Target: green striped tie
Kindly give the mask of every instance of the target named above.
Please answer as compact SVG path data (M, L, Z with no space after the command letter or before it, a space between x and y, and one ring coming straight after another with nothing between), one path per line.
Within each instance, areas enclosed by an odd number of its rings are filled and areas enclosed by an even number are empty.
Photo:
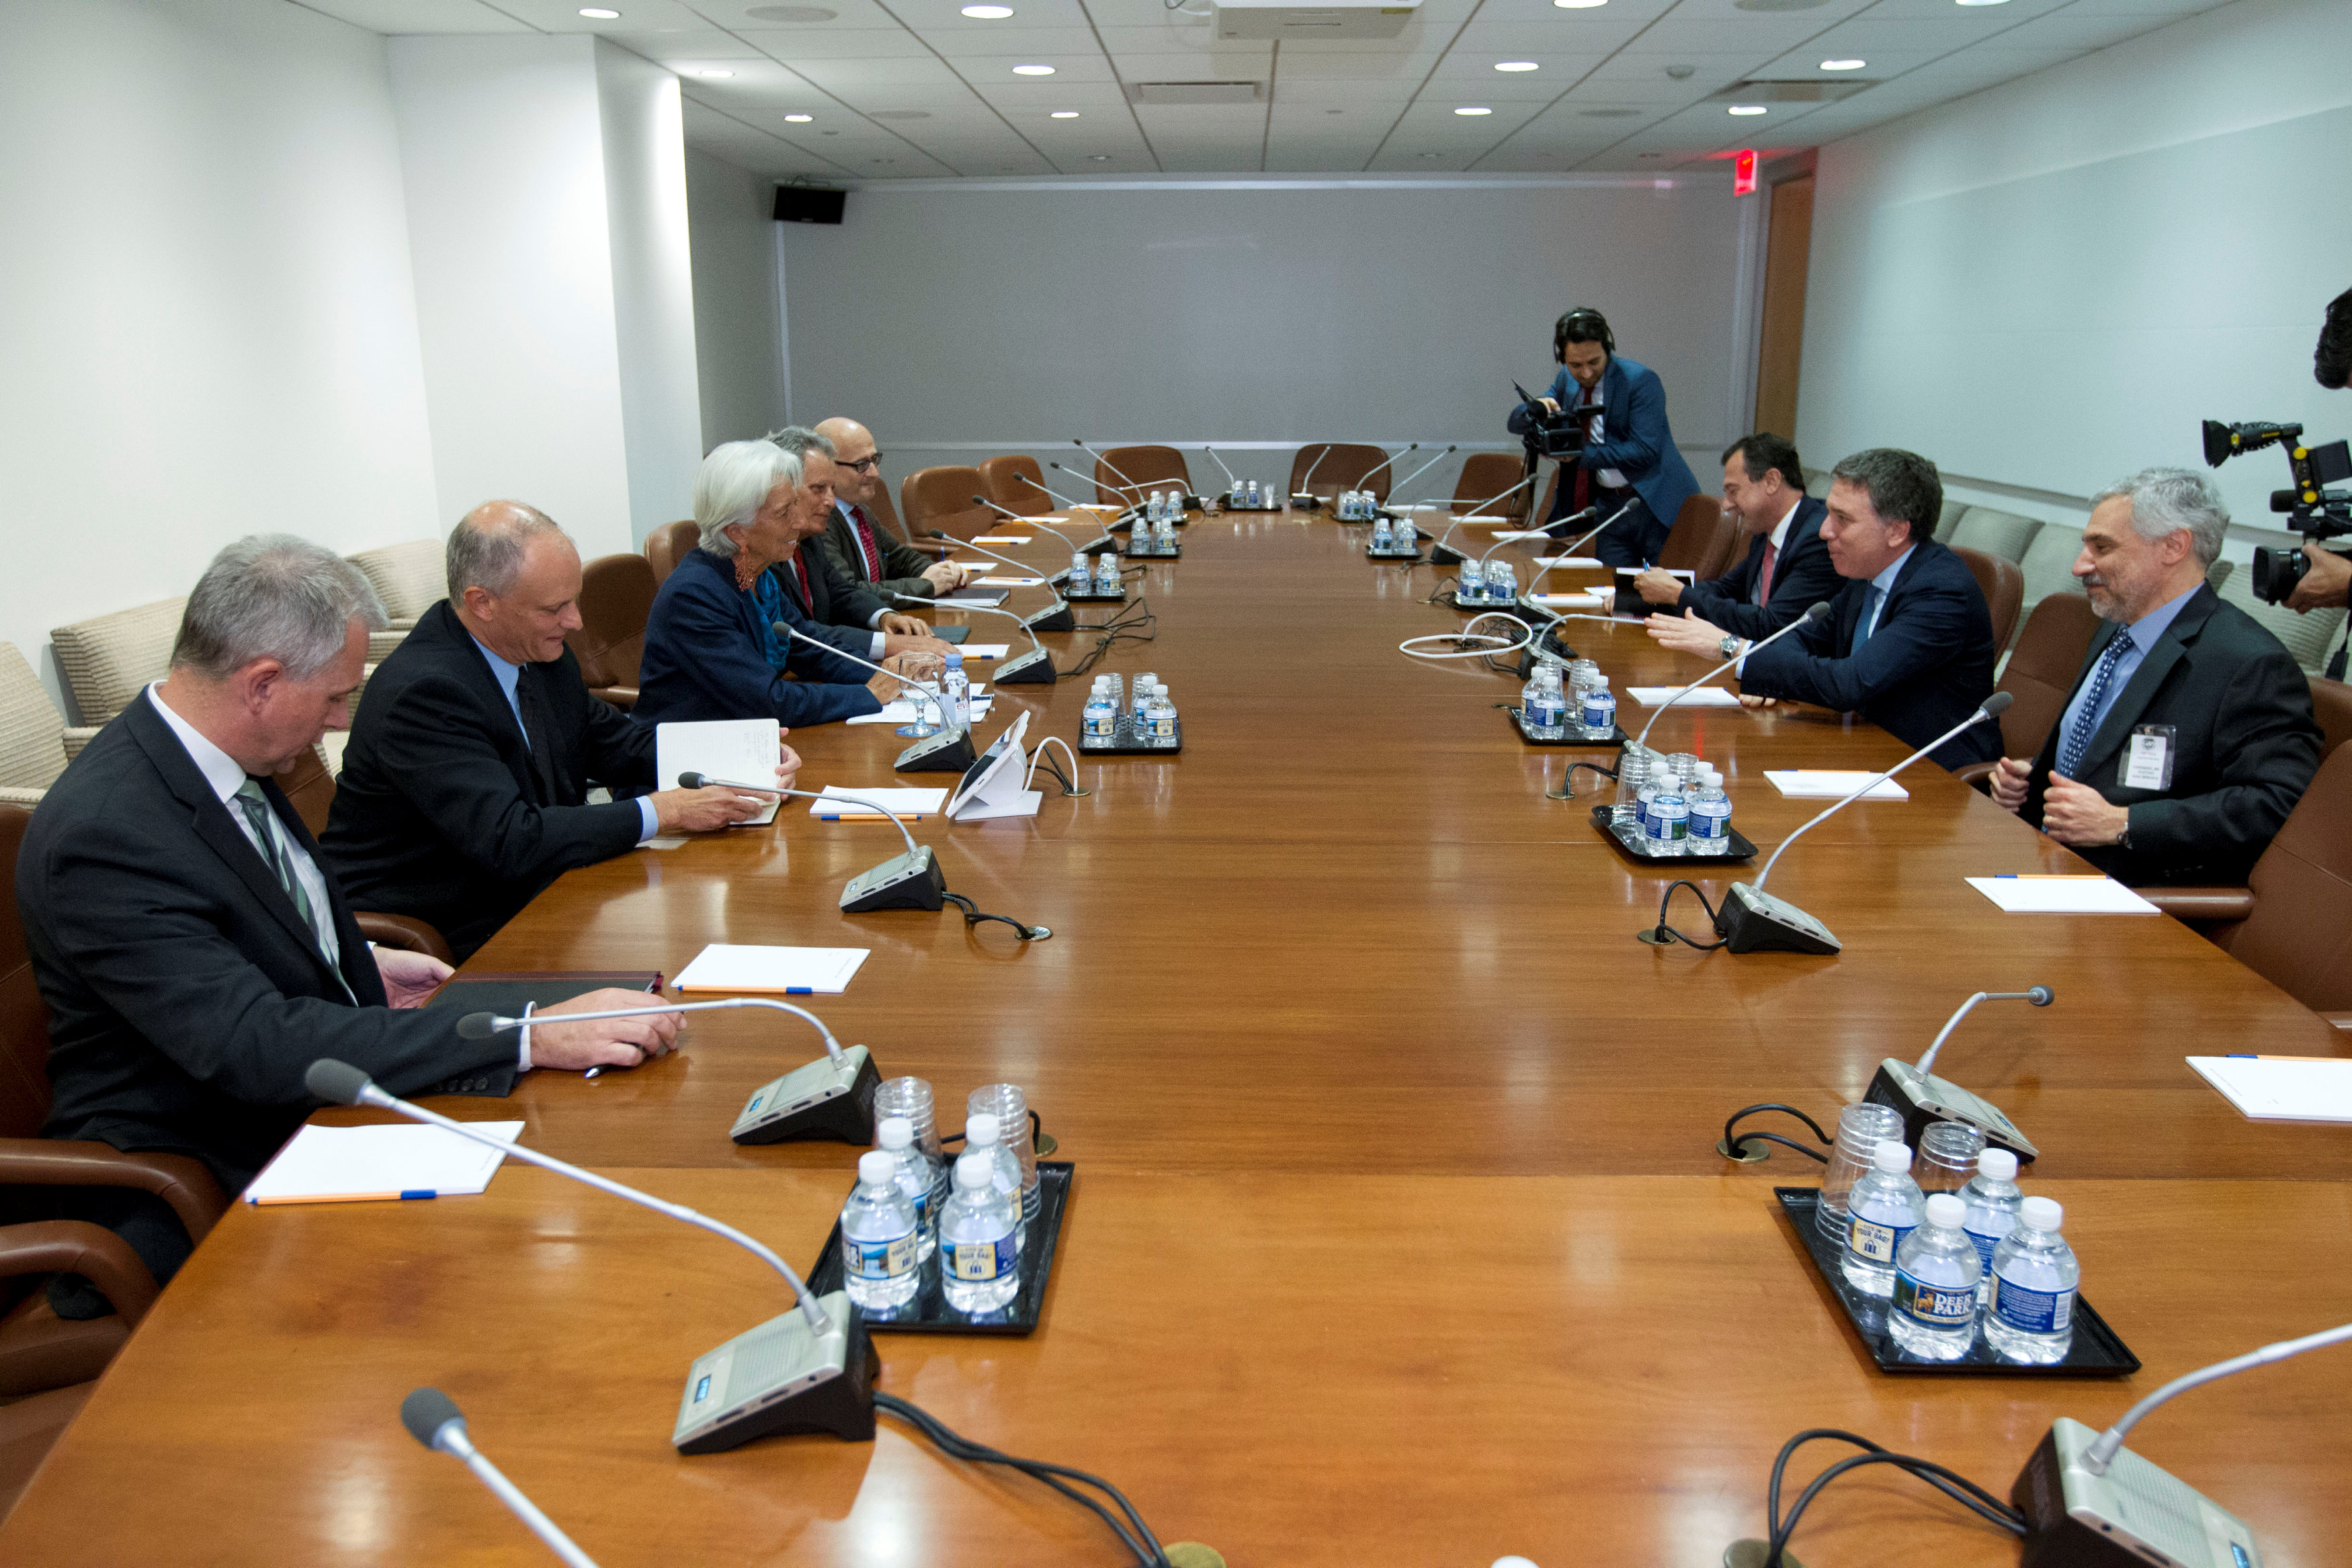
M301 919L310 926L320 952L349 998L351 991L340 970L339 944L331 925L322 923L320 912L315 908L293 866L291 848L282 828L256 780L248 777L234 795L281 887L286 892Z

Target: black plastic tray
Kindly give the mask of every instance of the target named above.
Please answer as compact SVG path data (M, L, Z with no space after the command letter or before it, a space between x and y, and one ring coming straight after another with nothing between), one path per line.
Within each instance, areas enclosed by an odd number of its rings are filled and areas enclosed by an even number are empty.
M1134 549L1131 546L1122 552L1123 559L1181 559L1182 547L1179 544L1164 548L1156 547L1139 550Z
M1174 746L1153 745L1136 734L1131 717L1122 716L1118 721L1114 737L1108 739L1088 737L1081 732L1078 747L1079 754L1097 756L1137 755L1171 756L1181 751L1183 739L1183 721L1179 716Z
M1273 504L1254 507L1227 500L1220 502L1220 510L1229 513L1277 513L1286 509L1284 501L1277 501Z
M1040 1207L1036 1218L1030 1222L1020 1262L1020 1286L1006 1306L983 1314L966 1313L949 1305L944 1296L939 1251L920 1264L922 1283L912 1301L892 1312L877 1313L852 1305L851 1311L873 1333L897 1333L1027 1335L1038 1326L1074 1171L1072 1162L1038 1160ZM822 1257L806 1277L811 1290L821 1296L844 1287L840 1227L837 1221L826 1240Z
M1389 549L1385 550L1368 548L1365 552L1368 558L1374 559L1412 560L1418 561L1421 558L1419 545L1404 549Z
M1703 869L1710 865L1749 862L1759 852L1757 846L1734 829L1727 831L1727 852L1719 855L1658 855L1648 851L1645 837L1631 823L1622 831L1614 822L1612 807L1604 805L1591 808L1591 818L1595 829L1632 858L1643 863Z
M1610 736L1591 739L1574 733L1557 738L1533 737L1528 733L1522 719L1522 710L1517 705L1510 705L1504 709L1515 732L1529 746L1593 749L1622 749L1631 737L1620 726L1613 726Z
M1915 1357L1895 1343L1885 1323L1891 1304L1853 1290L1843 1277L1841 1244L1821 1233L1816 1219L1820 1194L1817 1188L1777 1186L1773 1189L1783 1215L1797 1232L1823 1282L1836 1299L1881 1371L1892 1374L1978 1376L2123 1376L2140 1371L2142 1364L2090 1303L2078 1295L2074 1310L2072 1343L2064 1359L2047 1364L2019 1364L2000 1358L1979 1333L1967 1356L1945 1363Z
M1479 602L1466 603L1460 601L1454 591L1449 590L1439 596L1436 602L1466 613L1492 612L1508 615L1526 621L1539 613L1522 605L1516 600L1504 603Z
M1062 598L1072 603L1089 603L1123 602L1129 596L1122 586L1119 591L1112 594L1101 594L1089 591L1082 591L1066 586L1059 591Z

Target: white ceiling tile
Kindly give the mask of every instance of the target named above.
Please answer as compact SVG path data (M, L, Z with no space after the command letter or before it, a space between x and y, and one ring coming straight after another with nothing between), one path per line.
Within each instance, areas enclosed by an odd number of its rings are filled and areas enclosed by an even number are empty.
M845 60L813 59L798 62L799 72L819 86L845 95L859 88L877 87L951 86L961 82L952 67L930 56L919 57Z
M2214 8L2231 0L2076 0L2069 9L2072 14L2087 16L2106 15L2164 15L2177 17Z
M1110 83L1117 79L1109 61L1099 53L1083 54L1056 53L1027 57L991 57L957 60L955 68L977 89L986 90L994 86L1008 85L1034 91L1050 92L1058 86L1081 83ZM1054 66L1055 73L1048 77L1032 77L1016 74L1012 68L1018 64L1042 64Z
M1567 89L1609 57L1605 54L1572 55L1536 52L1474 51L1456 48L1436 62L1432 79L1486 79L1491 78L1514 77L1522 81L1545 83L1554 94ZM1497 62L1534 62L1538 68L1529 72L1502 72L1496 69Z
M995 108L1009 114L1032 110L1045 114L1055 109L1113 109L1124 114L1128 101L1119 85L1109 80L1087 81L1050 78L1043 87L1017 78L1002 82L977 78L970 84L972 90Z
M1654 55L1745 55L1757 59L1773 57L1822 33L1834 24L1833 19L1801 12L1794 20L1785 15L1763 15L1737 23L1716 20L1685 19L1679 11L1654 23L1624 46L1631 52Z
M2071 47L2085 49L2100 48L2169 24L2179 17L2160 15L2097 15L2082 13L2070 9L2030 21L1993 40L1991 47L2029 48Z
M1088 25L1087 8L1080 0L1002 0L1014 10L1011 18L992 19L971 18L961 15L961 7L968 0L889 0L890 8L906 26L927 36L946 32L983 32L996 29L1076 26Z
M874 28L901 26L895 16L878 0L800 0L792 9L813 7L835 12L833 18L816 23L753 15L760 9L775 10L777 0L688 0L688 5L711 25L739 32L754 29L789 28L794 30L833 26ZM626 0L608 0L613 8L626 10Z
M1748 74L1754 79L1839 81L1847 80L1885 81L1941 57L1937 53L1923 51L1877 51L1866 57L1839 57L1816 43L1768 62ZM1853 72L1830 72L1820 69L1821 60L1842 57L1864 57L1865 68Z
M1989 42L2028 18L1989 20L1980 7L1976 16L1955 5L1951 15L1918 19L1882 19L1873 13L1824 32L1814 43L1827 52L1867 57L1872 49L1944 52Z
M1572 78L1547 83L1532 75L1496 73L1488 69L1475 77L1434 77L1418 96L1425 101L1442 101L1449 105L1468 102L1508 102L1531 106L1547 104L1559 97Z
M1473 25L1530 23L1599 27L1630 24L1636 26L1673 11L1678 0L1610 0L1602 6L1573 10L1560 9L1549 0L1482 0Z
M1745 78L1748 67L1759 63L1750 56L1686 55L1669 57L1622 53L1610 58L1591 73L1587 85L1623 83L1654 87L1663 83L1664 90L1695 96L1703 95ZM1669 64L1692 66L1694 74L1679 79L1666 74Z
M667 64L704 60L722 63L736 59L760 57L761 50L731 33L709 28L659 32L625 31L618 24L600 36L648 59Z
M1959 21L1985 34L2015 26L2028 18L2082 3L2082 0L2005 0L1996 5L1957 9L1952 0L1879 0L1857 19L1873 22Z
M1386 55L1369 53L1296 54L1286 48L1276 61L1276 83L1304 79L1400 83L1417 86L1426 77L1440 57L1435 51L1416 55Z
M953 58L988 58L999 57L1055 64L1063 56L1101 57L1093 31L1082 26L1074 27L1007 28L937 34L927 41L942 55Z
M715 62L716 67L733 73L724 79L695 76L682 64L668 67L680 76L682 92L721 109L739 103L796 100L807 98L812 89L807 78L772 59L761 57Z
M1402 106L1412 100L1420 84L1415 81L1384 83L1284 77L1277 79L1273 89L1276 105L1293 104L1314 107L1318 111L1328 108Z
M536 28L551 32L635 32L709 30L711 23L680 0L606 0L606 7L622 12L620 19L599 21L580 16L581 0L498 0L497 8Z
M1220 40L1210 27L1202 26L1182 27L1108 26L1097 29L1104 46L1115 57L1127 55L1206 54L1264 60L1273 55L1272 41L1241 40Z
M765 54L788 64L799 60L843 58L930 57L932 52L917 37L901 29L878 28L745 31L743 38Z
M310 8L372 32L387 36L444 34L527 33L534 30L528 25L478 0L309 0Z

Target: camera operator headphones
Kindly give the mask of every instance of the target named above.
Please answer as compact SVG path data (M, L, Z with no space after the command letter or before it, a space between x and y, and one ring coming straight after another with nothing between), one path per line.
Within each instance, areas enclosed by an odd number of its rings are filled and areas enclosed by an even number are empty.
M1592 341L1592 334L1597 331L1599 340L1606 352L1613 356L1615 350L1614 336L1604 317L1596 310L1579 307L1571 309L1559 318L1555 327L1555 361L1564 363L1564 352L1571 329L1577 329L1585 334L1580 340Z

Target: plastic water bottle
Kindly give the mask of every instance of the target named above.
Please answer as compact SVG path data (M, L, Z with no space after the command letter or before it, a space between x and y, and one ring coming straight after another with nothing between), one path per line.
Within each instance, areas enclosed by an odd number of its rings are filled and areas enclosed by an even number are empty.
M917 1225L917 1261L928 1260L936 1249L938 1216L934 1199L940 1186L938 1165L916 1144L912 1122L907 1117L886 1116L877 1124L877 1147L894 1158L896 1182L914 1210Z
M1380 517L1375 519L1370 539L1370 549L1375 551L1387 551L1392 548L1392 534L1388 519Z
M1463 604L1476 604L1484 602L1486 597L1482 565L1475 560L1465 560L1458 569L1455 596L1457 602Z
M1083 550L1076 550L1073 555L1067 583L1071 588L1081 590L1091 576L1091 564L1088 558Z
M1253 509L1259 507L1261 503L1258 481L1249 480L1246 488L1246 505Z
M1507 562L1498 561L1489 564L1486 572L1486 592L1488 602L1506 606L1516 604L1518 598L1516 568Z
M2079 1263L2059 1231L2064 1216L2060 1203L2037 1196L2021 1200L2016 1228L1995 1248L1990 1304L1984 1320L1987 1341L2004 1359L2046 1364L2062 1360L2070 1349L2073 1314L2079 1281Z
M1606 737L1613 733L1616 726L1617 700L1610 688L1607 677L1596 672L1581 698L1578 720L1587 737ZM1633 748L1630 747L1625 749L1630 754Z
M1644 828L1649 852L1654 856L1678 856L1686 853L1688 803L1683 795L1670 786L1658 789L1648 800L1644 813Z
M958 1311L975 1313L994 1311L1009 1302L1019 1287L1020 1228L1017 1196L1003 1193L992 1179L992 1161L977 1151L960 1157L954 1166L953 1191L943 1210L940 1224L942 1285L947 1302Z
M1650 761L1655 754L1634 743L1629 742L1622 748L1617 774L1617 787L1612 811L1612 825L1630 826L1638 824L1640 818L1639 792L1646 784Z
M972 710L970 681L963 668L963 657L960 650L948 653L942 685L948 724L967 733L971 729Z
M1023 1172L1018 1157L1003 1143L999 1117L982 1112L967 1117L964 1159L976 1155L985 1156L985 1166L992 1189L1009 1200L1016 1221L1015 1253L1019 1251L1022 1238L1017 1234L1023 1191Z
M1559 739L1565 737L1566 703L1557 665L1538 664L1522 692L1522 723L1531 738Z
M1144 729L1150 744L1155 747L1174 747L1178 740L1178 711L1168 696L1165 684L1155 684L1146 707Z
M1967 1354L1973 1343L1981 1263L1962 1227L1965 1206L1956 1195L1943 1192L1926 1198L1923 1225L1913 1230L1898 1252L1889 1325L1895 1342L1910 1354L1929 1360L1950 1361Z
M1913 1150L1897 1141L1883 1141L1873 1153L1873 1169L1855 1184L1849 1199L1850 1216L1841 1268L1849 1283L1867 1295L1885 1299L1892 1296L1896 1261L1904 1241L1924 1218L1924 1196L1909 1174Z
M1108 740L1113 738L1116 730L1117 710L1109 688L1098 678L1083 712L1083 733L1087 738Z
M858 1182L842 1213L840 1222L845 1289L852 1301L863 1309L887 1311L904 1305L912 1299L919 1285L917 1215L898 1180L898 1160L891 1152L877 1149L859 1156Z
M1728 847L1728 827L1731 807L1727 792L1708 783L1700 787L1688 802L1688 822L1687 852L1694 856L1722 856Z
M1964 1229L1978 1250L1981 1267L1979 1290L1979 1305L1990 1300L1993 1257L1998 1245L2014 1230L2023 1197L2015 1180L2019 1163L2012 1150L1988 1147L1978 1155L1978 1175L1958 1192L1965 1206Z
M1142 671L1134 676L1129 687L1130 696L1127 708L1127 714L1131 725L1139 727L1144 716L1150 695L1150 689L1157 681L1156 674Z
M1121 578L1117 558L1109 553L1097 558L1094 591L1099 595L1111 595L1121 591Z
M1159 532L1159 541L1162 549L1172 552L1177 547L1178 537L1177 528L1182 515L1181 507L1171 504L1168 512L1162 518Z

